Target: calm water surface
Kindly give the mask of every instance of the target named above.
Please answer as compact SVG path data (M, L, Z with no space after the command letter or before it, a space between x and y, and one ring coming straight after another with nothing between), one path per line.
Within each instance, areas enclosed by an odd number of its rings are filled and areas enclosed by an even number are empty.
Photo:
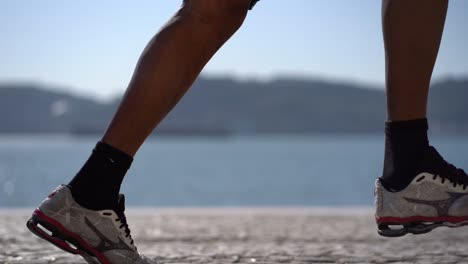
M137 155L132 167L121 190L127 195L127 203L133 206L372 206L374 180L381 173L383 154L383 138L378 136L308 136L306 137L245 137L223 138L161 138L148 141ZM85 161L98 138L77 138L62 136L20 137L0 136L0 207L25 207L36 206L52 188L61 183L67 183ZM468 138L458 137L454 138L447 137L433 139L433 143L447 159L461 167L468 168Z

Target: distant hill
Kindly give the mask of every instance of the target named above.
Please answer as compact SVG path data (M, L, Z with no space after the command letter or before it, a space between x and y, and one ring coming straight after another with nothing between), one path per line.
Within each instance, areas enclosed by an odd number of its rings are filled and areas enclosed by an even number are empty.
M218 134L222 135L239 134L269 134L344 133L382 133L385 116L385 96L383 91L344 82L340 83L282 78L268 82L238 81L227 78L209 79L200 77L192 88L158 129L156 133L181 134ZM88 98L75 96L43 85L9 83L0 85L0 133L102 133L110 120L118 104L118 100L107 104ZM468 97L468 79L451 79L435 83L431 89L429 113L432 131L438 133L460 134L468 132L468 108L466 104Z

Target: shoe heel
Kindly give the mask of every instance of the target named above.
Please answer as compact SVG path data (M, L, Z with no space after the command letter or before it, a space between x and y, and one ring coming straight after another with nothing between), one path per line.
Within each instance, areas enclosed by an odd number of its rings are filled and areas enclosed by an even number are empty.
M34 214L26 223L27 227L32 233L41 238L47 241L61 249L72 254L80 254L79 250L73 248L69 245L65 239L61 238L60 234L56 228L52 225L46 222L41 220ZM45 231L46 230L51 233L51 235Z
M57 222L57 223L52 219L48 220L49 218L42 213L39 209L36 209L31 217L26 224L29 230L34 234L61 249L72 254L77 254L82 256L88 263L97 264L111 264L107 258L101 253L89 246L76 235L68 230Z
M382 224L378 224L378 234L385 237L400 237L404 236L409 233L405 225L400 225L400 228L396 229L390 227L394 225L390 223L380 223Z

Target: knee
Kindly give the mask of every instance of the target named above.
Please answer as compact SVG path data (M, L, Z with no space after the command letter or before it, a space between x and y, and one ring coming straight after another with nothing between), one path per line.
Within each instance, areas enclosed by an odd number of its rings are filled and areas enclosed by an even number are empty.
M202 26L208 27L220 34L229 36L239 29L245 19L249 6L250 0L184 0L183 13L193 19Z

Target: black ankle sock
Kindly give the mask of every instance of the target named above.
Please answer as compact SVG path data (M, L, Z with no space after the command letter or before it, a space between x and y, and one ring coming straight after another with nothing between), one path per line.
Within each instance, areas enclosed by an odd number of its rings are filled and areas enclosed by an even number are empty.
M395 191L403 190L413 179L415 177L422 158L429 147L428 136L427 137L428 125L427 119L416 119L418 120L386 122L385 133L386 137L385 144L385 151L383 175L381 178L385 186Z
M77 174L68 185L71 189L74 198L78 203L86 208L93 210L113 209L116 205L122 181L133 160L131 156L103 142L98 142L90 157Z

